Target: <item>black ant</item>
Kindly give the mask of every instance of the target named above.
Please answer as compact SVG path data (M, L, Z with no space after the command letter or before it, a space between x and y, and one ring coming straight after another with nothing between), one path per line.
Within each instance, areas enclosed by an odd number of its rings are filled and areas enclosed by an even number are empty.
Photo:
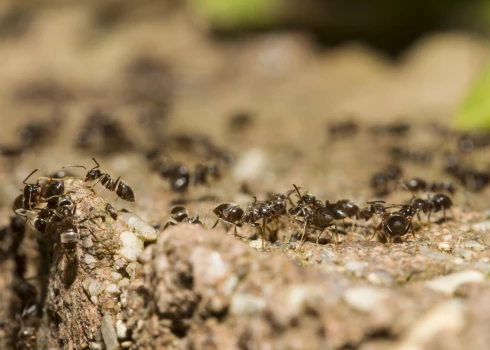
M394 188L398 179L402 176L402 171L400 167L396 165L390 165L381 172L375 174L371 177L370 186L374 192L376 196L385 196L389 194Z
M443 211L444 221L446 221L447 220L446 215L446 210L450 211L452 216L454 217L451 210L452 204L453 204L451 199L447 196L443 194L436 194L430 199L431 207L431 212L438 212L442 210ZM430 213L429 211L428 218L430 221Z
M42 186L38 183L34 184L29 184L26 182L33 174L39 170L40 169L36 169L33 171L24 179L23 184L25 184L25 186L23 192L24 201L23 205L23 209L31 210L35 203L39 201L41 194L41 190Z
M382 214L382 220L378 227L376 228L375 232L381 240L389 243L393 242L396 238L404 235L411 231L414 238L416 247L417 247L417 241L414 230L412 222L412 218L411 214L403 210L394 212Z
M100 165L95 158L92 158L96 164L96 166L88 171L86 175L85 182L97 180L92 186L93 187L99 182L110 191L115 193L122 199L131 202L135 202L135 198L133 189L125 182L121 180L120 176L114 181L108 173L104 173L99 170ZM80 167L86 169L83 165L69 165L62 168L71 167Z
M334 221L341 217L340 213L334 213L328 205L324 205L321 201L316 200L316 197L310 194L301 195L297 186L293 184L294 187L300 199L296 207L291 208L290 213L296 216L291 220L291 224L298 223L302 225L301 238L302 243L305 237L308 227L312 227L316 230L321 230L316 239L317 244L323 233L329 226L334 225L335 227L335 232L334 236L337 243L337 237L336 235L337 229ZM303 221L297 219L298 215L303 217Z
M189 217L189 213L187 209L183 206L177 206L173 208L172 209L170 213L170 214L173 221L168 221L165 225L163 229L164 231L167 227L176 225L179 223L186 223L193 224L202 227L205 225L199 220L199 215L193 217Z
M224 203L219 205L212 210L214 214L219 218L215 223L212 228L215 228L220 220L226 223L233 225L234 229L235 237L237 236L237 227L242 227L243 224L242 219L244 215L244 211L241 207L236 204L232 203Z
M105 207L105 209L109 214L113 220L117 220L118 214L117 210L109 203L107 203Z
M260 227L261 236L262 240L262 248L264 248L265 240L265 230L268 229L266 226L271 220L277 220L280 215L276 210L274 205L270 201L264 202L259 202L254 196L255 202L248 208L247 212L243 215L242 220L243 223L249 224L254 227ZM262 220L262 226L256 221Z

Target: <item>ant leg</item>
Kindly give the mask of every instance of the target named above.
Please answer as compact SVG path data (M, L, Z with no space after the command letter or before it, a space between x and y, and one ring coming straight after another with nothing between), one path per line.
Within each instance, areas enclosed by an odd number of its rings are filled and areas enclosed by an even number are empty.
M92 189L101 181L102 177L99 177L99 179L97 179L97 180L92 186L88 187ZM99 192L100 194L100 191Z
M237 227L238 226L234 225L234 235L236 239L237 237Z
M451 208L448 208L448 209L451 214L452 219L454 220L454 214Z
M339 242L338 241L337 227L335 223L334 224L334 232L333 236L335 239L335 245L338 245Z
M163 232L166 228L167 230L167 227L171 226L175 226L176 224L174 222L170 221L168 221L165 225L163 229L162 230Z
M263 222L261 230L262 242L262 249L264 249L265 245L265 234L266 224L266 220L267 219L263 218Z
M214 229L217 225L219 221L219 218L212 227L211 229Z
M320 231L320 232L317 236L316 240L316 244L319 244L319 240L323 234L324 233L324 229L323 229L321 230Z
M428 224L428 230L430 230L431 224L430 220L431 212L430 210L428 213L428 220L427 218Z
M302 230L301 237L300 242L301 240L301 244L300 247L302 247L306 240L306 233L307 225L307 221L305 220Z
M414 224L410 223L412 234L414 238L415 243L415 247L417 251L419 250L416 236L414 230L413 225Z
M377 234L381 231L382 227L382 223L380 223L380 225L375 229L373 235L366 241L371 241L374 237Z

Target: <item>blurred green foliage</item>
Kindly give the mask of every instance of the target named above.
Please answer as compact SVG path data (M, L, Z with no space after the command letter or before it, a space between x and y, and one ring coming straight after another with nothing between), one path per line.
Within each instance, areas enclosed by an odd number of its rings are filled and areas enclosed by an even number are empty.
M202 17L211 22L215 26L224 29L232 29L237 27L250 26L254 27L270 23L277 12L282 0L189 0L192 9Z
M470 90L468 95L463 102L461 107L456 116L455 122L455 126L460 129L466 130L477 129L490 129L490 62Z

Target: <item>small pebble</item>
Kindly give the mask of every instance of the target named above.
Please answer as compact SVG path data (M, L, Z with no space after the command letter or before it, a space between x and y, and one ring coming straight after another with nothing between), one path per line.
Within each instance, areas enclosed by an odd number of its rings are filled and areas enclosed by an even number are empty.
M490 232L490 221L482 221L484 222L477 223L472 225L473 230L479 232Z
M89 348L92 350L101 350L102 348L102 344L97 342L90 342L89 344Z
M123 246L120 250L120 254L127 259L131 261L136 261L138 256L143 250L143 243L134 233L127 231L121 233L120 238L122 242L122 246Z
M156 242L158 234L156 230L138 216L132 213L119 213L120 217L127 223L128 227L132 228L137 237L144 242Z
M96 261L95 257L89 254L85 254L84 256L84 260L87 265L90 265L96 263L97 259Z
M425 285L433 290L441 292L449 295L454 293L454 292L460 285L471 282L479 282L484 281L485 277L481 272L473 270L464 271L455 273L440 277L426 282Z
M118 282L118 286L122 288L126 287L130 284L130 280L127 278L123 278L122 280Z
M113 281L116 282L120 281L123 278L121 274L116 272L111 272L111 276Z
M119 294L120 292L120 291L119 287L115 284L112 283L106 286L105 290L106 293L115 294Z
M458 300L451 300L438 305L428 312L409 329L403 340L401 345L396 348L399 350L404 350L427 349L425 345L440 334L456 334L463 329L465 325L464 306L462 302Z
M112 320L112 318L108 315L106 315L102 317L101 327L101 331L104 342L107 350L115 350L119 348L119 344L117 339L116 332L113 325Z
M96 279L93 279L88 289L90 295L93 296L97 296L102 290L104 286L104 284L100 281Z
M231 300L230 311L232 314L245 315L251 315L256 314L263 310L266 306L266 302L263 298L250 294L240 293L236 293Z
M116 331L118 339L126 339L127 337L127 328L125 324L120 320L119 319L116 323Z
M451 245L447 243L439 243L438 245L438 249L441 251L446 252L450 252L452 249Z
M253 240L249 242L249 246L253 248L258 250L262 249L262 240L260 239L256 239L258 240Z
M360 286L358 287L352 287L346 290L344 294L344 299L348 305L360 311L367 312L371 312L381 308L388 295L386 291L379 288L374 287L370 286Z
M486 249L485 246L473 240L472 240L465 242L463 245L463 247L477 252L480 252Z
M132 346L132 342L130 341L125 341L121 343L121 347L125 349L130 348Z

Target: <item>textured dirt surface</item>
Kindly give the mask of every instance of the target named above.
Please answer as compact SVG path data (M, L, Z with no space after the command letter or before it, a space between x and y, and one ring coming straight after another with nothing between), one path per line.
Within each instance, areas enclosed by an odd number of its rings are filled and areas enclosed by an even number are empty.
M224 224L210 230L217 217L209 210L222 202L233 202L245 209L255 201L292 189L292 183L324 200L350 199L361 205L376 198L368 186L371 175L393 161L386 150L392 145L431 152L434 160L428 165L402 161L403 179L418 177L431 181L453 180L441 170L444 152L456 150L458 136L437 132L432 123L448 127L461 98L489 56L489 41L463 33L439 33L420 40L396 61L355 43L335 48L319 48L302 33L265 34L233 41L213 41L189 15L163 7L142 6L138 12L114 14L104 6L43 8L38 11L17 10L25 25L0 37L0 107L2 156L0 165L0 251L0 349L18 347L19 331L32 327L39 348L60 349L174 348L179 349L484 349L489 342L490 213L488 206L489 187L476 194L458 186L449 220L443 222L441 212L433 214L431 229L415 220L418 250L411 236L391 245L367 239L373 233L370 221L353 233L339 235L340 243L333 244L327 231L317 245L313 234L301 247L298 224L290 232L287 218L276 223L263 250L257 231L248 226L238 229L238 237ZM82 198L77 214L81 219L103 209L106 202L130 212L89 225L95 233L79 238L75 279L66 282L66 258L55 234L42 235L29 225L15 256L10 250L17 236L9 228L13 203L26 176L35 168L41 169L28 182L34 184L38 176L48 176L71 164L93 167L93 156L114 179L120 175L135 191L137 202L125 202L98 184L94 192L78 179L69 183ZM218 161L223 176L204 186L191 186L184 195L171 191L168 181L156 174L147 154L154 150L188 165L217 160L201 150L167 142L181 133L206 135L215 148L231 153L232 163ZM31 321L15 288L19 283L17 255L27 260L23 279L36 287L38 300L47 291L40 320ZM183 224L161 232L173 205L180 201L205 223L205 229ZM327 134L327 125L351 119L359 124L358 134L334 139ZM114 120L120 129L107 134L99 130L85 140L84 129L93 114L96 120ZM412 127L404 136L373 134L371 127L404 121ZM484 169L489 163L488 148L464 156L466 162ZM400 189L385 199L388 204L409 202L411 194ZM28 122L43 126L39 135L31 139L20 129ZM133 214L158 229L153 239L144 238L152 230ZM83 179L85 170L69 167L70 174ZM239 114L251 116L240 125L233 117ZM9 155L7 151L22 145L19 155Z

